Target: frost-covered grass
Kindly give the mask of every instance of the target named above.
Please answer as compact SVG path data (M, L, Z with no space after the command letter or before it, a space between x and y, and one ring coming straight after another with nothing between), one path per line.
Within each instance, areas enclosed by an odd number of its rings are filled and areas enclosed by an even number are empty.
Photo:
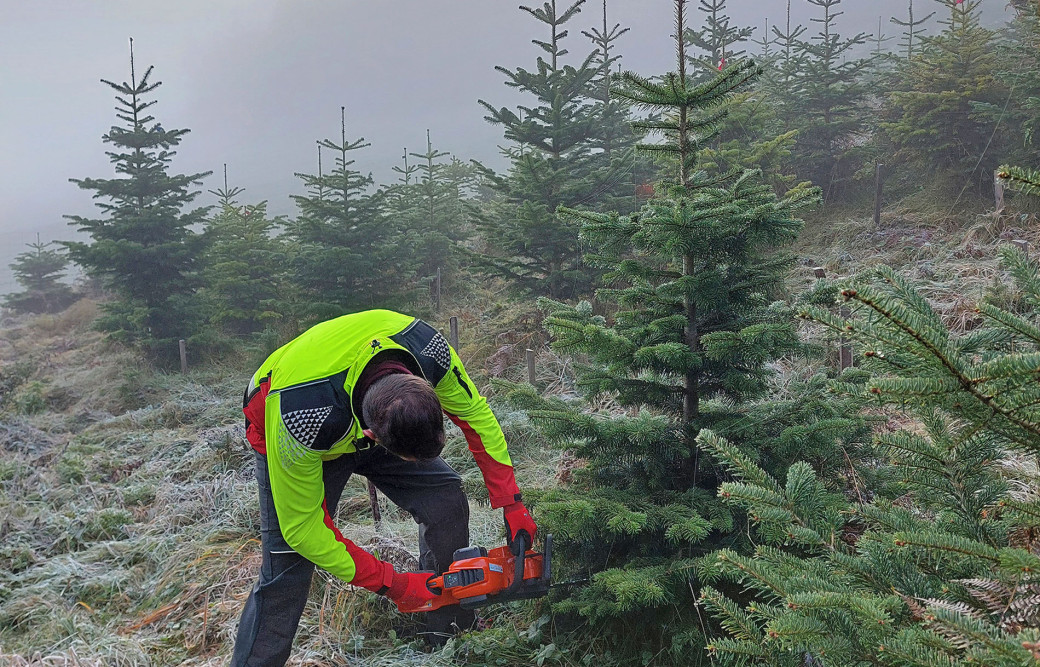
M85 300L59 315L0 319L0 666L223 665L228 661L239 612L259 567L258 519L252 452L244 445L239 407L242 386L255 359L199 367L187 375L159 372L89 329L97 307ZM795 249L802 261L789 282L794 292L812 283L812 267L823 266L835 278L881 263L897 266L922 283L948 322L962 330L973 327L973 304L986 293L1002 295L996 247L1014 238L1040 247L1036 224L1011 216L982 216L959 226L906 210L893 210L878 231L868 218L812 223ZM389 602L318 573L296 641L291 665L528 664L582 664L582 658L548 642L535 605L529 603L488 610L490 626L428 654L410 636L415 620L396 613ZM547 350L534 305L511 305L490 289L444 310L461 317L461 353L472 375L526 381L525 349L537 349L538 386L554 394L573 395L571 363ZM337 515L343 533L404 568L415 566L416 525L382 497L383 524L374 525L363 478L349 483ZM496 404L524 489L549 488L577 461L543 445L522 413ZM501 543L501 515L480 502L486 492L461 436L453 427L446 459L461 472L472 501L471 543L492 546ZM1005 468L1015 490L1024 497L1036 492L1036 462L1010 458ZM786 379L811 375L817 369L797 358L777 365L780 392ZM600 411L617 409L604 397Z
M184 376L156 371L127 351L109 345L89 327L96 308L83 301L60 316L6 318L0 325L0 665L226 665L241 608L259 567L259 524L252 452L244 442L239 406L243 380L252 370L246 363L195 370ZM526 632L533 616L530 605L494 610L494 627L454 642L438 653L428 653L411 637L416 620L397 613L388 601L318 572L295 644L292 665L485 664L491 651L502 664L529 664L539 649L540 632ZM359 477L348 483L336 519L345 535L406 569L416 566L417 528L411 518L381 498L383 523L373 524L365 480ZM472 500L471 543L492 546L501 544L501 514L479 501L487 496L461 435L453 426L446 459L462 473ZM511 442L521 485L530 488L552 484L558 457L532 437L524 415L503 410L499 412Z
M925 212L904 206L885 211L880 229L875 227L871 218L858 217L811 221L794 249L800 260L798 269L792 275L788 285L796 292L806 288L815 280L813 273L815 267L824 267L829 278L848 277L876 265L888 265L899 269L903 274L922 285L922 292L954 331L961 332L977 326L980 322L974 311L975 305L988 294L999 295L1006 280L999 266L998 248L1013 241L1025 241L1034 252L1040 252L1040 228L1035 214L979 214L968 219L951 219L935 211Z

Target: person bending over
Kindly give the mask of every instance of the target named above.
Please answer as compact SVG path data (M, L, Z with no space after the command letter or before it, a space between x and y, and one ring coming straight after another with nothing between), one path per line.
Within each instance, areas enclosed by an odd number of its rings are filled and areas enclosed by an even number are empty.
M262 555L259 577L243 608L232 660L232 666L283 665L288 659L316 565L351 584L385 596L400 606L420 604L434 597L427 585L429 578L446 570L456 549L467 546L469 509L460 476L440 457L444 444L443 414L460 428L483 477L493 508L502 508L511 544L524 532L530 544L538 529L522 501L501 427L444 337L423 320L387 310L371 310L321 322L274 352L254 374L243 397L247 439L255 452L259 497ZM419 525L419 568L430 572L401 572L360 548L338 530L333 519L345 484L354 472L366 477L390 500L411 514ZM427 640L436 645L472 623L473 614L452 605L426 614Z

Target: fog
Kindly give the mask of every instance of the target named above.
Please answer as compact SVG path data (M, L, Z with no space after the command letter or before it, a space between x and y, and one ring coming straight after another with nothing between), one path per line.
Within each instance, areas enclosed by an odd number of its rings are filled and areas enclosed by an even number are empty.
M153 80L162 80L152 112L167 129L190 128L171 167L174 173L211 171L198 204L215 202L207 190L222 186L222 165L227 162L230 185L246 188L241 201L269 200L272 213L295 214L289 195L303 192L293 172L316 172L316 139L339 136L339 106L345 106L350 137L364 136L373 146L358 155L357 167L387 183L404 150L423 151L427 127L437 148L498 167L502 130L485 122L477 98L505 106L518 99L493 66L530 67L541 51L529 41L544 38L542 26L517 8L517 0L296 0L144 1L0 0L0 118L0 294L15 288L7 263L40 233L44 240L74 236L63 214L96 215L89 195L67 179L113 176L101 137L115 121L113 92L98 79L129 80L128 37L133 37L138 75L154 64ZM648 75L672 70L672 0L609 0L609 21L632 28L620 41L623 67ZM881 16L885 34L896 36L899 30L887 18L905 14L907 0L845 0L840 24L844 32L875 32ZM787 0L730 0L734 23L763 27L784 17ZM579 30L602 24L600 0L588 0L566 43L575 56L591 48ZM987 22L998 23L1006 12L1002 0L987 0ZM794 0L795 22L804 22L813 8L803 0ZM700 20L696 2L690 2L690 26ZM939 4L918 0L928 13Z

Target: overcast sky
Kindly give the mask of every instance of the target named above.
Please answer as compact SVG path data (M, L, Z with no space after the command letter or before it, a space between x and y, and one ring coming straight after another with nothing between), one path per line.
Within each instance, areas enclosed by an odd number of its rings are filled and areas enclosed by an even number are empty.
M530 67L541 50L529 41L548 38L537 21L517 9L517 0L31 0L0 0L0 294L15 287L6 265L39 233L44 241L73 236L62 214L96 215L90 196L67 179L113 176L101 137L115 122L113 92L98 79L121 81L129 80L128 38L133 36L137 73L154 64L153 80L162 80L152 112L166 129L189 128L173 164L173 173L214 172L202 190L221 187L223 163L228 163L229 185L245 188L242 202L268 199L274 213L295 214L289 195L303 192L293 172L316 173L316 139L339 136L339 108L346 106L349 137L364 136L373 146L358 155L358 167L388 182L404 148L423 153L427 127L437 148L498 167L502 130L484 121L478 97L503 106L517 100L493 66ZM619 42L625 68L649 75L672 70L672 0L608 0L609 21L632 28ZM905 13L908 0L844 0L842 30L874 32L881 16L888 35L899 31L887 18ZM733 22L759 27L783 18L788 0L730 0ZM573 22L567 44L575 55L590 48L580 31L601 24L602 0L589 0ZM984 0L991 23L1005 12L1003 0ZM794 0L795 21L805 21L814 9L804 0ZM211 204L215 199L204 191L197 202ZM690 1L691 24L701 16ZM918 14L923 6L937 3L917 0Z

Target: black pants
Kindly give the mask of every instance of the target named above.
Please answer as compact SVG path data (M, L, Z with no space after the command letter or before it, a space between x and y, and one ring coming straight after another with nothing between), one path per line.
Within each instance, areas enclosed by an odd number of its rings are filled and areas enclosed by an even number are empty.
M454 550L468 545L469 509L459 475L440 458L426 462L409 462L394 456L381 447L376 446L362 452L345 455L323 464L323 480L328 511L333 517L345 486L353 472L365 476L394 503L411 514L419 525L420 569L442 572L451 564ZM308 596L314 565L288 547L281 533L271 493L266 457L258 453L256 457L261 519L262 563L259 578L243 609L231 664L235 667L264 667L285 665ZM447 629L446 619L434 618L439 611L429 613L428 626L442 625Z

